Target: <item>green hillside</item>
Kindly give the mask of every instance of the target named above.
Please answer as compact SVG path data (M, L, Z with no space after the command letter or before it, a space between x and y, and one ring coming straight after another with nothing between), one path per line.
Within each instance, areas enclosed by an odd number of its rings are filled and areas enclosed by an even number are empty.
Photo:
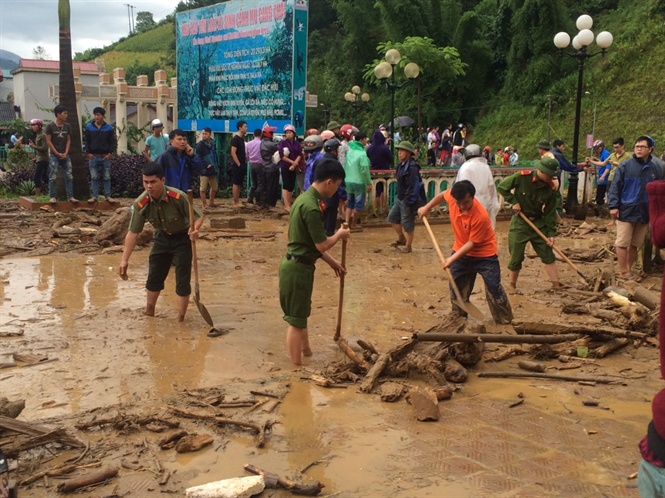
M154 71L158 69L166 69L168 78L175 77L175 68L168 58L169 50L175 46L175 38L174 23L166 21L154 28L141 33L135 33L101 49L100 48L90 49L83 53L76 55L75 60L89 61L102 60L107 72L112 72L114 68L123 67L126 72L126 79L129 84L135 84L137 75L148 75L150 84L154 83Z
M402 67L411 60L421 65L419 100L416 84L407 83L397 90L395 115L408 115L417 120L419 102L423 127L461 122L467 124L474 142L495 147L511 145L520 149L523 160L536 158L535 143L548 136L548 108L551 102L550 139L562 138L572 148L578 62L555 49L552 37L561 30L576 35L575 19L584 12L593 16L595 34L606 29L615 36L607 55L586 60L584 86L580 132L581 156L586 138L594 126L593 115L596 107L595 136L609 144L614 137L623 136L629 143L642 133L655 137L657 153L665 151L665 132L660 104L664 94L658 62L665 59L665 0L454 0L419 0L413 3L402 0L311 0L309 20L308 91L318 96L320 107L307 110L308 126L321 127L330 119L354 123L368 132L390 118L390 92L374 78L372 70L386 51L377 50L379 44L401 47L403 59L397 69L398 83L404 80ZM138 73L152 75L155 69L166 68L170 78L175 75L175 45L173 15L152 30L129 36L108 47L76 54L80 61L103 58L109 71L118 66L126 67L128 81L133 84ZM353 85L359 85L372 96L369 104L353 109L343 98ZM210 5L214 0L184 0L177 11ZM403 130L402 136L411 136L414 130Z
M614 42L604 57L600 55L586 61L584 79L583 95L580 126L580 155L587 154L584 149L586 135L591 133L594 125L594 103L596 108L595 139L603 139L609 148L612 139L621 135L631 146L633 140L644 133L652 136L656 142L656 151L659 155L665 152L665 130L663 124L665 113L660 109L665 85L656 62L665 59L665 26L663 22L664 3L656 1L631 2L629 7L606 12L594 20L600 29L613 32ZM473 140L494 146L514 145L522 151L521 158L537 158L535 144L547 136L548 94L553 100L550 128L550 140L559 138L567 142L569 154L573 140L575 104L578 71L575 64L563 74L554 68L551 76L561 78L551 84L549 93L533 95L531 104L520 104L516 102L501 102L500 96L496 98L497 107L477 121Z

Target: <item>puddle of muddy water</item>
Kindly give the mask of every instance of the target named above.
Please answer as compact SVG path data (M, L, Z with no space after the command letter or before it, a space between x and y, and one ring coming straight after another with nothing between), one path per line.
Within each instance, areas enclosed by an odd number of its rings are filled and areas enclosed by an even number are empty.
M116 277L120 254L85 256L71 254L2 260L0 328L25 330L25 336L2 340L3 350L47 355L53 362L0 372L2 396L27 399L23 419L34 420L122 403L158 408L175 391L202 387L260 385L266 379L281 375L291 390L274 414L278 422L265 449L254 449L251 434L217 437L212 447L192 455L165 456L165 466L178 471L186 486L242 475L244 462L297 479L322 481L328 493L349 497L490 496L570 496L558 481L579 486L574 496L632 496L623 477L638 464L635 448L650 418L649 396L659 388L656 373L637 385L590 388L563 383L527 380L478 379L473 375L451 401L442 403L442 421L435 423L416 423L410 405L381 403L377 396L358 394L355 388L326 390L301 379L306 373L292 370L285 348L285 327L277 296L277 268L285 247L284 221L248 222L248 229L278 231L276 239L223 239L198 244L201 297L217 325L235 328L229 335L210 340L207 327L192 303L184 324L177 324L173 276L168 279L154 319L142 316L148 249L133 253L127 282ZM364 338L383 352L437 323L450 311L448 285L426 233L418 226L412 255L402 254L387 245L396 237L390 228L354 233L348 247L342 335ZM325 263L318 263L309 332L314 354L305 367L315 370L342 356L333 341L339 284ZM519 281L526 294L514 296L515 318L557 317L562 298L549 292L540 262L528 258ZM603 360L596 375L623 362L652 362L657 371L657 352L643 349ZM501 268L507 263L507 222L498 222ZM449 225L433 226L446 255L453 243ZM474 371L516 370L515 360L496 364L480 364ZM471 300L489 317L480 279ZM588 396L611 409L581 407L581 399ZM609 433L620 433L622 449L610 448ZM526 397L523 407L507 408L520 392ZM560 264L561 277L574 283L574 272ZM562 440L548 439L553 425L560 431ZM576 469L555 466L551 459L565 460ZM585 429L596 430L598 437L587 436ZM505 330L487 323L489 332ZM301 476L300 469L320 461ZM339 258L340 247L331 252Z

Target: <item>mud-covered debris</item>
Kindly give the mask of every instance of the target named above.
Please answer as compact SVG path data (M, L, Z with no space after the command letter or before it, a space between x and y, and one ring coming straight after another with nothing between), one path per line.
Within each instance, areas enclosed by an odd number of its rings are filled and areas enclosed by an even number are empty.
M440 412L438 404L438 399L436 394L432 388L413 387L409 392L406 397L407 402L411 404L414 410L417 420L422 421L438 421L440 417Z
M385 402L393 402L399 400L402 396L404 394L405 388L403 385L395 382L386 382L381 385L380 394L380 399Z
M179 439L175 446L176 452L181 453L195 452L213 443L214 441L213 437L208 434L192 434L190 435L186 435Z

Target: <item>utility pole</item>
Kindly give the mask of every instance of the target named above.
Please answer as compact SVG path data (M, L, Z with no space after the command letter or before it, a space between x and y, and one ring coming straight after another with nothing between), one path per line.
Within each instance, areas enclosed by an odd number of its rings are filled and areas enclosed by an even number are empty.
M129 33L131 36L132 32L132 20L130 10L131 5L127 3L125 4L123 4L127 7L128 17Z
M134 9L136 9L136 7L130 5L131 9L131 30L133 34L136 31L135 26L135 22Z

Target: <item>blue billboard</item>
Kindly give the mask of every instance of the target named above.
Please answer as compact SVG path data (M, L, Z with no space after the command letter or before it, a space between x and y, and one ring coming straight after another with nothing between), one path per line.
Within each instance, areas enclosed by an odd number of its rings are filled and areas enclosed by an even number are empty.
M178 127L185 130L196 131L208 126L215 132L235 132L237 120L247 121L249 132L267 123L281 131L286 124L294 124L298 134L303 134L305 127L305 110L308 0L232 0L215 5L176 14Z

